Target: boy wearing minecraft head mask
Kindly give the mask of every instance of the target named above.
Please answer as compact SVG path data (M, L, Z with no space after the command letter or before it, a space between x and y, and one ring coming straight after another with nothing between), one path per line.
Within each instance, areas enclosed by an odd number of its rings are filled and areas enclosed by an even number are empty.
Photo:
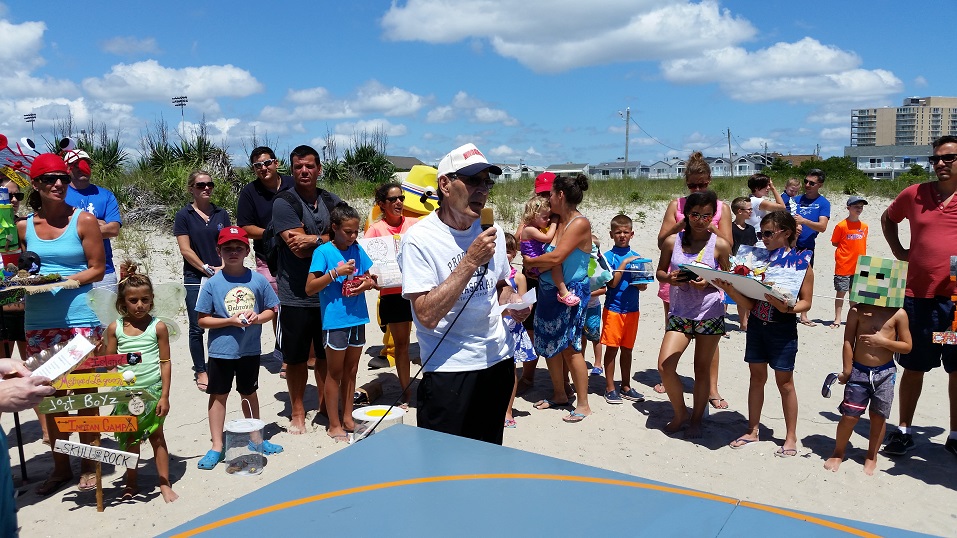
M869 443L864 468L865 474L872 475L876 467L877 452L884 437L886 421L890 414L894 393L896 367L893 359L894 353L908 353L912 347L908 318L903 308L907 263L901 261L860 255L850 291L850 301L853 305L849 311L845 329L843 351L843 371L839 374L831 374L825 383L825 396L829 395L829 387L835 379L845 385L844 398L839 407L842 417L837 427L836 444L833 454L825 463L825 468L836 472L845 457L845 448L859 418L869 405L870 426Z

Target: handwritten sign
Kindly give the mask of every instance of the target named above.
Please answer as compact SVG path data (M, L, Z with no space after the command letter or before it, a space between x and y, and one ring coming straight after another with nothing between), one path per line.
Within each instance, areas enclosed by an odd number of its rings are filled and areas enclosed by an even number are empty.
M56 440L54 447L54 452L62 453L68 455L100 462L127 468L135 468L138 462L139 454L130 453L121 451L61 440Z
M95 347L91 342L81 335L77 335L62 349L47 361L33 371L32 376L43 376L55 380L73 370Z
M66 376L51 385L58 390L70 390L88 388L123 386L131 384L124 380L123 374L117 373L84 373L80 374L73 374Z
M67 417L56 417L55 419L58 429L62 432L135 432L137 429L137 418L133 416L69 416Z
M378 285L384 288L402 286L402 277L397 258L401 236L400 235L358 239L359 243L374 263L369 272L376 275Z
M76 410L106 406L114 406L120 403L128 403L133 396L138 396L143 402L151 402L157 400L151 393L144 391L110 391L96 393L48 397L43 399L38 406L38 412L45 414L74 411Z
M134 365L141 363L141 353L136 352L127 353L99 356L93 356L89 357L82 363L78 367L78 369L111 368L118 366Z

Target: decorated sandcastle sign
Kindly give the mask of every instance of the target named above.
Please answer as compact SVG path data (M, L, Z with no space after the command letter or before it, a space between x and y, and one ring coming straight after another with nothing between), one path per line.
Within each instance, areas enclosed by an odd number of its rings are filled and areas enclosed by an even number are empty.
M957 345L957 312L955 312L955 318L952 323L950 331L938 332L932 333L932 341L936 344ZM957 282L957 256L951 256L950 261L950 279L952 283ZM951 301L957 302L957 295L951 295Z
M770 251L763 248L741 245L738 254L730 260L732 271L727 271L691 264L683 264L680 268L696 274L709 282L718 279L726 280L740 293L754 300L765 300L765 295L770 295L790 305L795 305L813 251L792 249L786 252L783 248Z

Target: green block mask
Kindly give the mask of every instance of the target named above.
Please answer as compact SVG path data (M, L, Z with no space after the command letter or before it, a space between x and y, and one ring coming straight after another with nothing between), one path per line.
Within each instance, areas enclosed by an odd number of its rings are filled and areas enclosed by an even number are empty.
M849 297L850 302L860 303L884 307L899 308L903 306L905 293L907 269L907 262L863 255L858 258L856 273L852 280Z

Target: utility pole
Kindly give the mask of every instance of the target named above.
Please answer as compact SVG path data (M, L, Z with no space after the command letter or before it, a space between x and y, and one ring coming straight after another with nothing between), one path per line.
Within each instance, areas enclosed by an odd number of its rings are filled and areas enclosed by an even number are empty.
M730 127L727 131L727 136L729 152L729 168L730 176L733 180L734 176L734 165L733 158L731 150L731 138Z
M768 160L768 152L767 148L768 146L766 142L764 145L764 156L765 166L767 166L769 165Z
M625 119L626 125L626 130L625 159L623 171L623 179L627 177L627 172L629 156L629 145L630 123L630 107L626 107Z
M188 102L188 97L184 95L185 96L172 97L172 105L181 109L181 125L185 123L184 114L184 109ZM184 125L182 137L183 135L185 138L185 127Z
M24 118L25 122L31 123L31 133L35 133L34 128L34 124L36 120L36 114L34 113L29 113L24 115Z

